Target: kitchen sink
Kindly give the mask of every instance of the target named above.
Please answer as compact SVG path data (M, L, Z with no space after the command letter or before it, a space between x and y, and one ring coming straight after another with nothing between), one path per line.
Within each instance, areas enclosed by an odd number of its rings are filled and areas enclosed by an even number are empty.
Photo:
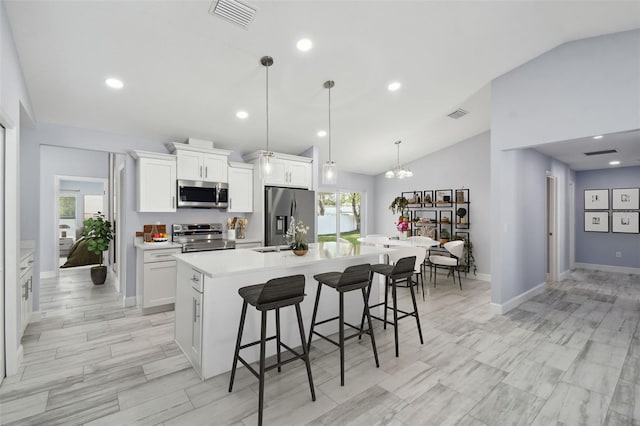
M256 248L252 249L252 250L256 252L263 253L275 252L291 250L290 246L284 245L280 245L282 246L269 246Z

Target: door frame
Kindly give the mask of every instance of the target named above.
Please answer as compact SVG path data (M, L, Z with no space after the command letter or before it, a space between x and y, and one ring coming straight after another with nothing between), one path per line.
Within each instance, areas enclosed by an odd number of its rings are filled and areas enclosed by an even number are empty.
M546 231L547 272L546 277L547 282L558 281L558 269L559 265L558 258L558 205L557 196L558 192L557 185L557 177L550 174L546 176L546 200L547 210L546 214L547 220L545 232Z

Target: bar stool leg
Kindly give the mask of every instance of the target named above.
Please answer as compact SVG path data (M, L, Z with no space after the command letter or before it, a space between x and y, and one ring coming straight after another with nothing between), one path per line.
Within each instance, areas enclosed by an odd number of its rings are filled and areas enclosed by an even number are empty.
M313 383L311 371L309 358L309 354L305 340L302 318L300 307L299 304L295 304L297 318L301 341L302 350L303 350L305 364L306 366L309 383L312 397L312 401L316 401L316 397Z
M240 322L235 351L234 356L233 364L230 379L229 392L232 392L233 385L235 376L238 359L241 343L243 331L246 315L247 307L248 303L244 300L242 309Z
M395 278L392 282L392 288L393 306L394 326L395 348L396 357L399 357L398 326L398 321L397 300L396 287L396 283ZM385 313L386 315L386 310Z
M434 272L433 277L434 288L436 288L437 272L437 267L436 267ZM431 275L431 272L430 273Z
M383 327L386 331L387 325L387 311L388 303L389 283L389 278L385 276L385 293L384 314L384 320Z
M344 386L344 293L340 291L339 294L339 338L340 360L340 368L341 382L341 386Z
M265 353L266 345L267 311L262 311L261 316L261 329L260 352L259 382L259 402L258 425L261 426L263 422L264 391L265 375Z
M318 286L316 296L314 308L312 316L311 324L310 329L308 343L307 351L309 352L310 350L313 333L314 328L317 314L318 307L319 303L322 284L321 282L318 282Z
M277 360L278 366L276 371L281 372L281 365L280 367L281 360L281 344L280 323L280 314L279 309L278 307L275 311L276 321L276 332L277 354Z
M458 269L458 277L460 289L461 291L462 289L460 274L459 267Z
M423 301L425 301L425 297L424 282L424 275L421 271L420 277L422 292L423 297Z
M364 303L364 308L369 328L369 334L370 336L376 364L376 367L379 368L379 361L375 341L373 328L368 302L369 304L369 296L365 288L362 288L362 291ZM363 327L361 325L361 333Z
M369 309L368 301L369 301L368 295L370 294L372 285L372 281L370 281L366 291L367 296L365 301L365 305L363 309L362 317L361 318L360 331L361 333L364 328L364 324L366 316L366 312L365 311ZM358 340L362 340L362 335L358 335ZM362 288L363 292L365 292L365 288Z
M421 344L424 344L421 330L421 326L419 318L417 305L415 295L412 284L411 278L409 278L408 281L414 309L414 314L417 322L417 326L419 334Z

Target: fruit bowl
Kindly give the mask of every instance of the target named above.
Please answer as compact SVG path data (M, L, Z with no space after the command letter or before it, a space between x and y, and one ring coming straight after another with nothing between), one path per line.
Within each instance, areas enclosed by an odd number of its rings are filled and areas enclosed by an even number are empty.
M152 238L153 242L164 242L168 241L168 238L166 237L154 237Z

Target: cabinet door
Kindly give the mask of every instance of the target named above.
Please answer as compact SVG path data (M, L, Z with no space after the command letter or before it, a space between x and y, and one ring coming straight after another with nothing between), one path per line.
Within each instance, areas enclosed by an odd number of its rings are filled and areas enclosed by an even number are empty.
M253 171L250 169L228 167L229 187L229 201L228 212L238 212L243 213L253 212Z
M170 304L175 302L176 288L176 261L170 261L147 263L144 266L144 279L143 302L142 307L147 308L155 306Z
M138 163L138 212L176 212L176 161L145 158L141 158Z
M311 164L306 162L291 161L291 159L288 163L288 172L289 184L293 186L297 186L307 188L311 187Z
M28 323L28 314L27 310L28 302L28 282L29 278L28 274L25 274L20 277L18 289L20 296L20 337L24 332Z
M271 158L271 173L269 177L263 180L265 185L286 186L288 183L288 177L287 162L288 161L276 158Z
M191 353L191 358L196 365L193 365L199 373L200 371L201 364L202 334L202 294L193 289L192 290L193 319L191 333L191 345L190 349Z
M227 157L222 155L209 154L205 153L204 156L204 173L203 180L208 181L215 182L219 182L228 183L228 168Z
M177 153L177 173L178 179L185 180L203 180L204 173L203 166L203 153L197 152L178 150Z

